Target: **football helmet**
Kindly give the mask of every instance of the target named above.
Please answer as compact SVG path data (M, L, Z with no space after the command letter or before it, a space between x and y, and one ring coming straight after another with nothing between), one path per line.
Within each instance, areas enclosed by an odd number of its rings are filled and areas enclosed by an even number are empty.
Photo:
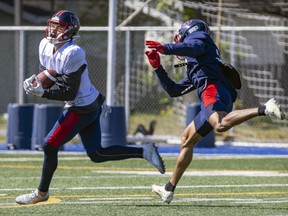
M47 38L50 43L55 44L63 43L72 40L80 36L77 35L79 31L80 27L80 23L78 18L73 12L66 10L61 10L53 15L48 21L45 33L45 37Z
M183 23L178 31L178 35L177 33L174 37L174 42L177 43L182 42L185 38L188 35L192 33L201 31L205 33L210 34L210 29L208 25L203 21L198 19L191 19Z

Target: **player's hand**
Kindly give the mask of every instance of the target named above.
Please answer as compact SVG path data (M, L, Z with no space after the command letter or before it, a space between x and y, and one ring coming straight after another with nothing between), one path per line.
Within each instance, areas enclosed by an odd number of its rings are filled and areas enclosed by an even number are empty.
M157 69L161 65L160 58L160 57L157 51L156 50L152 50L150 51L146 51L145 54L147 55L149 62L153 68Z
M28 86L29 88L30 84L31 86L36 76L34 73L32 76L28 78L23 81L23 87L27 95Z
M26 93L27 94L31 94L35 96L42 97L43 93L44 95L44 90L40 81L36 75L35 75L31 76L31 77L27 79L27 83L25 79L24 84L24 89L25 89ZM33 85L33 81L35 78L37 85L35 86ZM26 85L27 86L26 89L25 88ZM33 78L33 79L30 78L34 77Z
M166 53L165 52L165 47L160 43L156 41L152 41L149 40L145 41L145 43L148 49L149 48L154 49L158 52L162 54Z

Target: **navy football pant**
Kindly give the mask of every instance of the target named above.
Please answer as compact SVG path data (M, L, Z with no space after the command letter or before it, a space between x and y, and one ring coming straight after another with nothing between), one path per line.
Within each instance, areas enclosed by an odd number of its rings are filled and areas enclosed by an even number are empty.
M231 112L233 108L233 100L231 95L228 89L220 82L208 82L206 87L200 96L201 104L201 110L195 118L194 120L195 128L197 133L204 137L210 132L214 129L213 128L208 121L210 116L215 112L218 111L223 111L227 113Z
M106 148L102 148L101 143L101 136L100 117L102 110L100 107L97 111L84 114L75 113L68 110L64 110L52 129L45 138L43 147L44 153L44 161L43 165L41 182L38 188L41 191L45 192L49 190L49 186L52 179L53 174L57 168L58 160L58 151L59 147L70 141L74 136L79 135L87 154L93 162L102 162L114 160L120 160L132 158L143 158L143 148L131 146L117 146L117 142L115 145Z

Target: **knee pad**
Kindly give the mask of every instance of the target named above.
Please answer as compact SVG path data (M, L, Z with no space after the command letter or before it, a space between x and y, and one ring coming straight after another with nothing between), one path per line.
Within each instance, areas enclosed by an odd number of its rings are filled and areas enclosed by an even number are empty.
M199 112L197 116L195 117L194 122L196 132L203 137L204 137L208 134L213 130L213 128L210 124L208 120L209 118L215 111L213 111L211 106L209 106Z

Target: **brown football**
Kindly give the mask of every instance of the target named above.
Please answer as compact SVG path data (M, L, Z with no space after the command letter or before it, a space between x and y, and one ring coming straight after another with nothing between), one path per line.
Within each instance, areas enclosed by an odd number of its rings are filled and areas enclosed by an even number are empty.
M37 75L37 76L40 81L42 85L43 89L48 89L52 87L55 83L56 82L56 78L58 75L56 71L54 70L45 70L41 72ZM33 86L37 86L37 83L35 79L33 82Z

